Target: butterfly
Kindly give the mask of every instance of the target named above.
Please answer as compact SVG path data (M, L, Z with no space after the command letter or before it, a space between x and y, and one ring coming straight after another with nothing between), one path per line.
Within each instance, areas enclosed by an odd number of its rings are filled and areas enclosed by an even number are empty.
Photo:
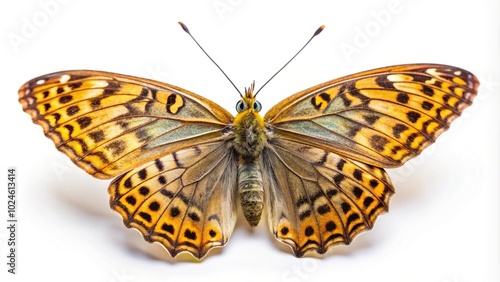
M115 178L109 186L110 207L121 215L126 226L140 231L147 242L159 242L173 256L186 251L201 260L211 248L225 246L235 226L238 205L251 227L260 223L265 206L270 230L278 240L290 246L297 257L312 251L322 254L335 245L350 244L356 235L372 228L379 214L387 211L394 188L384 168L398 167L416 156L435 141L473 101L480 83L472 73L456 67L437 64L406 64L374 69L325 82L292 95L271 108L263 117L260 113L261 105L256 99L254 84L247 88L236 105L236 117L210 100L177 86L148 79L108 72L87 70L62 71L41 76L28 81L19 89L19 102L35 123L42 127L46 136L78 166L91 175L101 179Z

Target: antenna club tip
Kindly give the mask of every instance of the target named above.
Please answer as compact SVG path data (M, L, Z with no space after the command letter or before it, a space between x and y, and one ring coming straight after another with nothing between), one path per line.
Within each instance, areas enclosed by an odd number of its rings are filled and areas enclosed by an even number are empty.
M325 25L321 25L315 32L313 36L316 36L322 32L325 27Z
M178 23L186 33L190 34L189 30L185 24L180 21Z

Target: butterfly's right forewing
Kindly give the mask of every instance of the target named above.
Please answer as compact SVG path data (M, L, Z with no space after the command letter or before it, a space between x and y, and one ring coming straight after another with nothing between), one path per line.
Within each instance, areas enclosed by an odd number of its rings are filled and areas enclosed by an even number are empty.
M266 113L265 119L275 131L273 137L299 141L337 153L362 162L381 167L397 167L416 156L424 149L435 141L438 136L449 128L450 124L469 106L476 95L479 83L476 77L466 70L450 66L426 64L415 64L387 67L363 72L326 82L293 95L279 103Z

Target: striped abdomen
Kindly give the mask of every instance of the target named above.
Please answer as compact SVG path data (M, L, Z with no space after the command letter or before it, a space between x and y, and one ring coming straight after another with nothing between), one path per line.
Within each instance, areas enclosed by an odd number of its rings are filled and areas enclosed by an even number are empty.
M252 162L250 163L244 163L239 165L238 170L238 191L243 212L245 217L251 226L255 226L259 223L263 209L264 201L263 202L264 194L262 183L262 176L260 170L260 166L256 163Z

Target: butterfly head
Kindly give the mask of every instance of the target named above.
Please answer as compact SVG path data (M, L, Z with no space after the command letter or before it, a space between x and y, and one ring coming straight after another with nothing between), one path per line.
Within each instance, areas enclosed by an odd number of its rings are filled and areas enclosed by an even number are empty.
M257 113L259 113L262 107L259 101L257 101L254 94L254 90L255 82L253 82L249 88L245 88L245 95L241 97L242 99L238 101L236 105L236 109L238 113L238 116L243 115L254 114L261 115Z
M238 153L244 157L254 158L258 156L262 150L265 143L265 125L264 118L260 115L261 105L256 99L254 93L254 82L250 87L245 89L245 94L241 96L241 100L238 101L236 105L236 109L238 113L233 120L235 137L234 146Z

